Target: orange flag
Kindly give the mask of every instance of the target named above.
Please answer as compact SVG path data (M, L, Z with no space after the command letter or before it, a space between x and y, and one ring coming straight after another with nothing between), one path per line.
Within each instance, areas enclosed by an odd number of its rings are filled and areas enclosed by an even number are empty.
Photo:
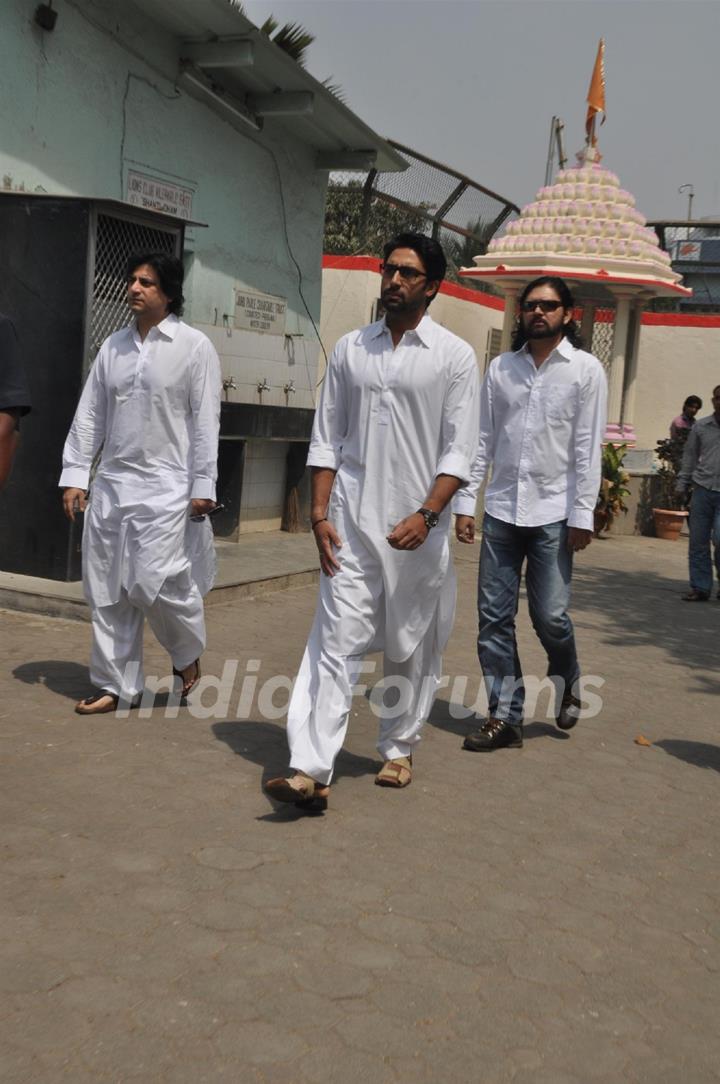
M594 147L596 145L595 126L594 122L596 113L603 113L602 124L605 119L605 87L604 64L604 39L600 39L598 51L587 97L588 108L586 119L586 131L588 139Z

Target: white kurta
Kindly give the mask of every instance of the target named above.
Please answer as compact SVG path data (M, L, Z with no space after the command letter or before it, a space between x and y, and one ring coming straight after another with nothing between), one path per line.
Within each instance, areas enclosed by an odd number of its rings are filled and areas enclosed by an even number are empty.
M88 376L64 450L60 487L88 488L92 462L102 446L102 455L93 483L83 534L83 584L90 605L100 607L117 603L123 590L131 602L151 605L165 582L191 568L193 580L204 595L213 584L216 565L210 522L192 523L187 516L190 498L215 500L221 383L219 359L208 337L171 315L153 328L142 342L134 325L114 333L103 344Z
M476 359L472 347L425 315L416 329L405 333L395 349L384 319L341 338L331 355L316 415L307 464L336 470L328 517L332 521L336 507L350 521L363 542L378 558L384 593L384 629L380 630L386 654L395 661L407 660L422 639L437 611L442 590L455 591L448 541L449 507L418 551L398 551L389 546L387 536L395 525L423 505L439 473L468 480L478 444L479 384ZM438 645L442 651L451 630L455 609L444 605ZM342 564L342 549L336 554Z
M385 655L385 677L402 682L408 693L397 708L381 715L378 749L384 760L411 755L436 693L442 665L441 655L452 627L455 605L455 582L448 545L449 509L418 550L401 552L389 546L386 537L398 522L422 507L438 474L450 474L467 481L477 445L478 377L473 349L425 316L415 331L405 333L395 350L384 320L342 338L333 352L316 414L308 464L336 470L328 515L343 542L336 554L341 569L332 577L322 576L314 623L288 709L288 734L292 769L303 771L322 783L330 783L336 756L343 743L353 691L365 652L382 649Z

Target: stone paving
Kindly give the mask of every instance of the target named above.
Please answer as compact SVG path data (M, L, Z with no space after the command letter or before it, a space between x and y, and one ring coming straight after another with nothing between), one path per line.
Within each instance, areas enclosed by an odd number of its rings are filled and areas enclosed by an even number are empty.
M220 674L228 659L240 662L230 703L213 712L214 689L174 713L161 695L154 710L86 720L72 714L72 700L85 692L89 628L80 622L3 612L3 806L1 1078L5 1082L183 1082L422 1084L583 1084L594 1081L699 1084L719 1078L718 721L720 602L684 605L686 544L613 537L595 543L577 562L574 614L585 671L605 678L603 711L567 736L553 727L541 696L524 748L483 756L460 751L461 738L472 724L449 697L478 695L473 625L476 550L459 549L460 611L444 667L452 682L440 695L418 754L414 785L401 793L373 787L375 718L366 699L357 699L328 814L317 818L272 808L260 783L286 766L280 685L271 704L267 678L295 672L314 608L315 588L300 588L210 609L206 674ZM544 665L522 604L519 622L524 670L540 674ZM164 673L162 652L148 640L148 673Z

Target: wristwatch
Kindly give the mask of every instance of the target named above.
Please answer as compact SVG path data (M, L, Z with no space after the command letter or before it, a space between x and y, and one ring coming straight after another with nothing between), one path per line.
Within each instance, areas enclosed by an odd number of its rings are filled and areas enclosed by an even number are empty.
M439 514L426 507L421 507L417 512L422 515L427 529L429 530L434 527L439 523Z

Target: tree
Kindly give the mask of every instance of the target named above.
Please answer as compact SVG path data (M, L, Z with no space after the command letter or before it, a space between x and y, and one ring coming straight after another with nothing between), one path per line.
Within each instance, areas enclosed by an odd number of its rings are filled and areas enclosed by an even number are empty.
M399 208L378 197L372 197L365 230L363 222L364 181L351 180L343 184L329 187L327 192L324 243L324 253L345 255L360 254L381 256L384 243L395 235L406 231L429 232L429 220L423 213L429 206L424 204L412 210Z
M470 278L461 277L458 272L463 267L473 267L473 257L486 253L487 247L487 225L479 218L476 220L467 222L466 229L471 236L446 231L443 243L448 263L447 278L451 281L456 281L465 286L476 289L485 293L496 294L500 292L488 283Z

